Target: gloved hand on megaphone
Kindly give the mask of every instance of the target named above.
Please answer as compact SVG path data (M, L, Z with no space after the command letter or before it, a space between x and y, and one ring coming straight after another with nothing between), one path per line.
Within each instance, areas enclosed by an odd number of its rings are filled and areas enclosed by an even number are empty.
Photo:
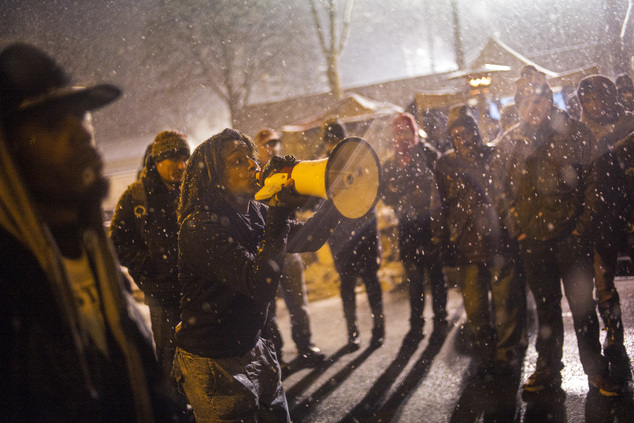
M260 201L269 199L268 206L284 206L293 208L297 208L303 205L309 200L310 196L299 194L294 188L294 182L291 178L291 174L294 167L299 162L293 155L288 155L284 157L275 156L264 166L259 175L258 179L262 188L256 193L255 199Z

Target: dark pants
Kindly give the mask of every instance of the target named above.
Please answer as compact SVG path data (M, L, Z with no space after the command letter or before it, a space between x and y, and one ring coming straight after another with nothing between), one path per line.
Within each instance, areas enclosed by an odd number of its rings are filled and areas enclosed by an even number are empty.
M620 319L621 317L620 299L614 283L618 260L619 246L617 242L609 243L597 243L594 252L594 268L598 305L601 315L607 318Z
M282 296L289 311L291 322L291 335L300 354L308 348L312 346L312 334L310 328L310 318L304 280L303 265L299 254L288 254L285 259L283 271L280 280L280 288ZM282 362L282 355L283 341L277 320L276 311L276 301L272 301L269 305L268 316L262 332L262 337L269 340L274 344L279 362Z
M353 332L358 331L356 315L356 304L355 287L358 279L361 279L365 285L371 311L373 316L374 328L378 330L383 330L384 326L384 321L382 295L382 289L378 278L376 269L372 268L358 272L352 271L345 271L340 274L341 283L340 288L344 314L347 324L348 334L352 335Z
M539 330L536 345L538 356L537 369L548 367L558 370L562 368L563 340L564 333L561 304L562 296L562 282L572 314L581 363L586 374L591 375L606 372L606 364L601 354L601 346L599 340L599 327L593 295L593 248L581 237L572 235L564 239L543 242L528 240L521 241L520 246L527 282L533 294L536 304Z
M164 305L161 301L150 298L147 301L150 313L151 326L157 359L164 376L169 378L175 351L175 345L174 341L175 329L180 320L180 305Z
M402 220L399 224L399 248L401 259L403 263L408 281L410 297L410 326L412 330L417 331L422 330L424 323L423 315L425 300L424 279L426 274L431 287L432 297L432 307L435 320L445 320L447 316L446 308L447 300L447 285L439 252L431 243L431 222L428 218L416 220Z
M174 376L189 399L197 423L226 422L278 423L290 421L288 406L280 376L280 368L275 355L274 347L268 341L260 339L254 348L242 357L215 359L198 356L178 348L174 363Z
M434 315L434 320L445 320L447 317L446 307L447 301L447 285L440 260L423 264L418 260L408 260L406 257L403 262L409 286L410 302L410 327L415 330L422 330L424 323L425 292L424 285L425 272L431 286L432 300L432 307Z
M280 281L280 290L290 315L291 331L291 335L299 352L305 350L312 345L310 323L310 317L306 293L303 264L300 254L288 254L285 259L284 267L282 277Z

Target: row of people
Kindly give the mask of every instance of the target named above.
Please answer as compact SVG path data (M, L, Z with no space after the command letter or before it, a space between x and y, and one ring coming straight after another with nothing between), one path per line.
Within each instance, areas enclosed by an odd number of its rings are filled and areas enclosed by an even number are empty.
M572 311L582 363L590 385L604 395L617 395L621 389L609 380L609 363L602 354L593 294L595 272L600 305L612 345L622 348L621 312L613 282L614 259L631 218L631 115L616 103L614 84L604 77L583 80L578 93L587 126L554 107L552 93L542 73L528 66L517 83L516 99L520 120L492 150L481 142L477 126L464 107L455 109L447 127L455 149L431 160L411 115L400 116L394 121L395 157L385 165L384 200L395 208L399 221L400 246L410 285L411 315L408 339L415 343L422 339L423 270L432 278L430 255L459 266L468 321L480 354L480 371L485 374L512 363L524 337L525 300L522 274L535 296L539 327L537 369L523 387L534 392L561 383L563 329L561 313L561 279ZM1 198L3 336L1 398L6 415L13 420L177 421L183 418L183 406L169 384L162 383L143 324L138 324L124 278L102 228L100 207L107 185L86 114L118 98L120 90L107 84L84 89L72 88L65 72L45 53L25 44L13 44L0 52ZM147 293L156 345L165 378L173 354L173 372L198 421L257 417L265 421L290 421L274 345L261 337L289 253L315 250L324 244L343 219L327 200L305 224L291 217L309 199L294 192L291 180L267 205L254 201L260 167L257 146L244 134L228 128L205 141L191 154L184 135L170 131L157 135L139 182L124 195L129 213L120 210L110 229L118 248L144 243L142 254L120 252L135 279ZM432 291L436 325L446 325L446 284L440 276ZM382 309L375 307L374 345L382 344ZM356 339L349 298L344 308L351 341ZM342 268L341 274L355 278L359 275ZM296 160L286 156L283 165L292 166ZM138 230L143 237L123 239Z

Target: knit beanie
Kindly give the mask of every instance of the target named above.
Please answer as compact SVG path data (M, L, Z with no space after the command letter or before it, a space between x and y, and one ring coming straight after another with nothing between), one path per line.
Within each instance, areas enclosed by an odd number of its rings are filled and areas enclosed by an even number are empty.
M186 135L173 131L163 131L156 136L152 145L152 156L155 162L157 163L168 158L183 154L189 157L191 153L189 143L185 140Z
M471 128L477 130L478 128L474 118L473 117L470 112L468 106L464 105L459 105L452 107L449 111L447 126L447 131L449 134L454 127L463 126L466 128Z
M522 69L520 78L516 82L515 103L519 106L522 100L529 97L536 96L541 96L550 100L551 102L553 99L553 93L546 79L546 75L542 72L537 70L534 66L528 65Z
M410 130L416 134L418 134L418 126L413 116L409 113L401 113L395 117L392 122L392 129L394 133L399 132L405 130Z

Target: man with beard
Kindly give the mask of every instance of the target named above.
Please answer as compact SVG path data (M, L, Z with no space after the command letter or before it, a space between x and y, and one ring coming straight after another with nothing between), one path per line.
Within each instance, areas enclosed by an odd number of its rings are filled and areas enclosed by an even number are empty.
M178 279L178 250L177 243L178 229L176 213L180 191L180 186L186 162L190 154L190 148L183 134L173 131L163 131L156 136L152 144L151 153L146 159L140 179L129 186L118 201L110 227L110 235L122 265L127 267L128 271L145 295L145 302L149 306L152 331L158 360L166 377L170 375L175 348L173 340L175 327L180 320L180 305L181 291Z
M536 370L523 385L524 392L538 392L547 388L560 386L563 354L562 283L571 309L579 350L580 359L590 387L605 396L619 396L619 388L607 378L608 366L602 354L599 339L599 327L593 296L593 270L591 229L592 206L598 199L588 176L591 153L594 137L586 125L569 117L565 112L556 108L553 103L553 96L544 74L532 66L525 66L516 84L515 100L520 114L520 123L508 132L498 145L500 180L502 181L507 214L506 225L513 237L518 240L527 282L533 294L536 304L539 329L536 344L538 355Z
M72 87L64 70L42 51L30 45L15 43L4 48L0 54L0 288L0 327L2 342L0 349L0 403L3 421L29 421L138 422L174 421L169 401L157 391L161 386L148 332L123 285L123 277L104 230L100 206L109 186L102 173L103 164L94 144L88 112L105 105L120 96L120 89L104 84L86 88Z

